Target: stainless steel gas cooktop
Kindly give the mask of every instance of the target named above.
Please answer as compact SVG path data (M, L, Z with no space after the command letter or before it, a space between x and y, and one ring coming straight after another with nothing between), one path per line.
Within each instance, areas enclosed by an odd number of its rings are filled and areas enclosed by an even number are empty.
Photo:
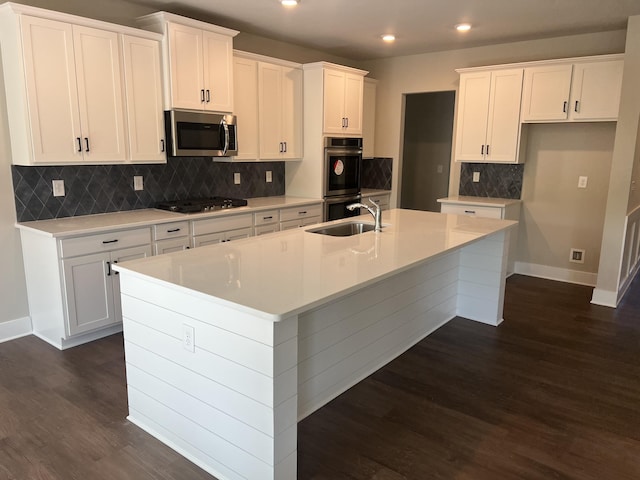
M161 202L156 205L156 208L179 213L196 213L214 211L239 207L246 206L248 202L244 199L240 199L225 197L214 197L169 201Z

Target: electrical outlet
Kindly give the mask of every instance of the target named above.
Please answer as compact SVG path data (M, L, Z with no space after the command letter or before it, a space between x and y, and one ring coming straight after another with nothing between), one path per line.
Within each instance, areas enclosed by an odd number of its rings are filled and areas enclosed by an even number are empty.
M194 327L183 323L183 337L182 341L184 349L191 352L195 352L195 346Z
M480 172L474 171L473 174L472 181L476 183L480 181Z
M272 171L266 171L266 182L268 183L272 183L273 179L272 175Z
M584 249L571 248L569 261L575 263L579 263L583 264L584 263L585 251Z
M437 173L439 174L443 173L443 165L439 165L441 164L437 165Z
M239 172L235 172L237 173L234 173L234 184L236 185L240 185L241 183L241 176Z
M54 197L65 196L65 191L64 180L52 180L52 184L53 194Z
M587 188L588 178L587 176L579 176L578 187L579 188Z
M134 181L134 189L135 191L139 191L143 190L143 176L135 176L133 177Z

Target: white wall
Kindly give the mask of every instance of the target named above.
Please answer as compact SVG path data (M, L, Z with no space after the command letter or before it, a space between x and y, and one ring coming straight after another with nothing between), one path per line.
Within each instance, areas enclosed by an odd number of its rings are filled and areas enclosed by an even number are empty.
M634 160L637 156L637 138L640 125L640 95L637 90L640 83L640 15L629 18L628 25L621 102L617 126L607 202L605 226L602 242L603 247L599 266L597 283L592 302L612 306L618 303L620 295L621 266L626 232L625 224L627 215L636 203L635 195L630 195L631 183L633 178Z
M28 316L28 308L19 233L15 227L16 217L11 170L11 156L9 142L8 124L5 106L5 94L1 63L0 66L0 117L0 202L3 206L0 210L0 265L2 265L2 272L0 279L0 324L18 321ZM14 336L15 332L10 332L6 329L0 329L0 339Z

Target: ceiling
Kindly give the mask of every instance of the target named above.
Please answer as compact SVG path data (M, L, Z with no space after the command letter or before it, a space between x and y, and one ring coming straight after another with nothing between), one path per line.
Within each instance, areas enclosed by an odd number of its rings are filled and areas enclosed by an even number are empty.
M300 0L298 7L288 8L281 6L279 0L131 0L134 3L215 22L219 25L324 51L334 55L355 60L363 60L551 37L564 35L624 29L629 16L640 14L640 0L359 0ZM463 34L456 32L454 25L467 21L473 25L472 30ZM384 44L380 38L383 33L394 33L398 39L392 45Z

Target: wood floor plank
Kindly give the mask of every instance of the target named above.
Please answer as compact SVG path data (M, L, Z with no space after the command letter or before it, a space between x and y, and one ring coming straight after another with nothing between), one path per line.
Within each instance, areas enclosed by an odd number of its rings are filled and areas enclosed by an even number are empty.
M507 282L503 325L496 328L457 317L410 350L301 422L298 429L298 478L304 480L523 480L602 480L636 480L640 478L640 282L636 281L622 304L615 310L590 304L591 288L514 275ZM214 478L126 420L127 402L122 335L116 335L62 352L31 336L0 344L0 480L202 480Z

